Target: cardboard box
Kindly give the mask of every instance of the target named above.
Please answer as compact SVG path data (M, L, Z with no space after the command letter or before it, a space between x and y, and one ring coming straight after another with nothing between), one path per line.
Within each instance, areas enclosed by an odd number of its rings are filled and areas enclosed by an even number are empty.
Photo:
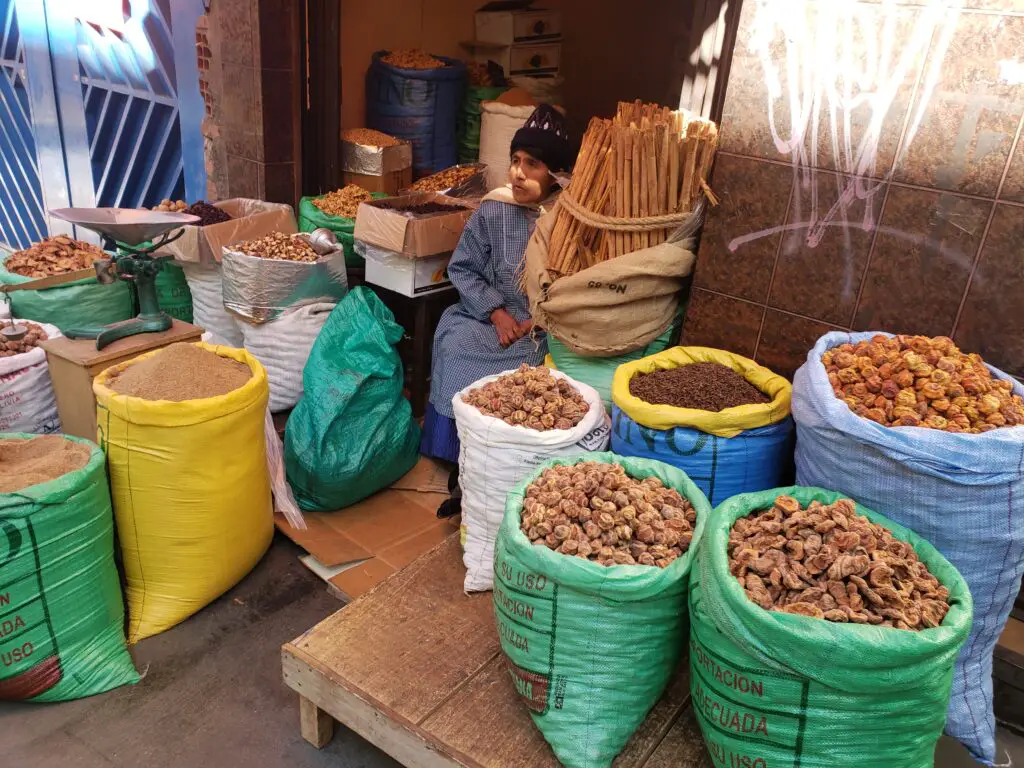
M385 288L408 297L415 297L444 290L451 287L451 282L447 274L447 267L451 257L450 253L432 257L412 259L374 249L375 252L366 254L365 281L370 284Z
M466 223L473 212L473 208L466 206L460 202L436 193L415 193L359 204L354 233L355 239L410 258L422 258L453 252L457 246ZM453 207L452 213L438 213L415 217L408 216L395 209L430 202L436 202Z
M480 8L475 14L475 40L505 45L527 42L555 41L561 39L562 33L561 15L558 11L531 7L530 2L519 3L519 8L508 9L508 3L490 3Z
M341 155L342 171L369 176L382 176L395 172L413 168L413 151L411 143L403 142L395 146L383 147L361 144L342 138L341 143Z
M342 185L355 184L370 192L391 195L396 195L402 190L410 186L413 180L413 171L411 166L404 169L392 171L382 175L374 175L344 171L342 175Z
M296 233L298 229L293 209L290 205L242 198L234 198L212 204L233 216L231 220L206 226L186 226L182 237L158 250L155 255L173 256L176 261L209 264L221 261L223 247L229 245L264 236L273 232Z

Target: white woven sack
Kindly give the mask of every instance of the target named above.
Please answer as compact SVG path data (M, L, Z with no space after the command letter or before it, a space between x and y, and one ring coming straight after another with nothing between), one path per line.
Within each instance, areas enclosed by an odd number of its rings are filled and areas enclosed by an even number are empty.
M237 348L243 347L243 336L240 322L225 309L223 301L222 267L218 264L179 263L183 270L192 295L193 307L193 322L211 334L210 343Z
M36 347L24 353L8 357L0 357L0 432L21 432L37 434L59 433L61 426L45 353L42 348ZM62 335L57 326L41 323L35 323L44 329L50 339L57 338Z
M481 105L481 120L479 162L487 165L486 178L488 191L506 184L510 161L510 149L512 140L517 130L522 127L535 109L529 106L511 106L495 101L484 101Z
M336 303L317 302L290 309L272 321L257 325L241 322L245 348L258 359L267 371L270 393L269 407L273 413L295 407L303 393L303 370L312 347Z
M504 514L507 494L538 467L551 458L576 456L586 452L606 450L610 436L610 423L599 394L591 387L552 370L553 377L569 380L591 407L584 418L574 429L541 432L521 426L512 426L495 417L487 416L461 400L465 394L496 379L498 375L482 378L454 396L453 409L461 445L459 463L459 484L462 491L462 524L464 533L463 560L467 570L464 586L466 592L487 591L493 588L494 545Z

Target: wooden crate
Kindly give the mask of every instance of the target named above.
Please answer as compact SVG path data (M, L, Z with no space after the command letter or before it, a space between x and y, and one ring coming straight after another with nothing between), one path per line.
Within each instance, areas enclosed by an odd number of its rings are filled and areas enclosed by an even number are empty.
M409 768L556 768L559 764L514 691L504 667L494 623L490 593L466 596L462 589L464 575L457 535L378 585L373 590L282 648L284 680L299 696L302 736L319 748L331 739L335 719ZM687 663L683 662L667 691L614 763L619 768L709 768L711 764L690 707Z

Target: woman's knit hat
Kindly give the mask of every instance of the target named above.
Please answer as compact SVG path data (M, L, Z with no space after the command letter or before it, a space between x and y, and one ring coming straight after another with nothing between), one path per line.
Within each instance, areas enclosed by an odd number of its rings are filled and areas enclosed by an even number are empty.
M548 166L551 171L567 171L572 161L564 115L548 104L539 104L523 126L515 133L510 146L510 155L523 148Z

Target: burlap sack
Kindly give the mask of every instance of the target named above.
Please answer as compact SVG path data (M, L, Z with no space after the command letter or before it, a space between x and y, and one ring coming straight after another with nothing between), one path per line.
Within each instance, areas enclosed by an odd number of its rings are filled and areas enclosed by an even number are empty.
M674 320L681 298L680 294L684 279L691 273L695 259L691 239L684 239L633 252L555 280L546 269L549 242L558 206L540 219L528 244L525 257L526 285L533 320L577 354L589 357L608 357L627 353L648 344L665 331Z

